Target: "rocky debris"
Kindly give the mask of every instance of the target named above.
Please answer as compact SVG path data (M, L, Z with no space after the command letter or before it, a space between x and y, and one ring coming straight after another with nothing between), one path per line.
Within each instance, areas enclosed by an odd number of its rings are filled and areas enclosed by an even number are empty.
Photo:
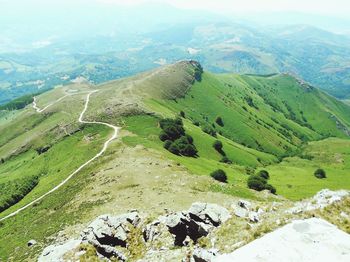
M126 247L127 245L128 233L130 232L130 228L138 226L140 222L140 218L138 213L135 211L133 212L114 217L110 215L104 215L100 216L96 219L82 232L81 237L83 243L88 243L94 246L98 252L102 255L106 257L115 257L121 260L126 260L125 256L121 252L114 248L115 246Z
M264 210L260 208L259 208L257 212L251 210L252 206L252 205L249 201L243 200L239 200L236 205L233 205L234 213L237 217L244 218L248 219L250 222L257 223L260 221L260 215L264 213Z
M37 241L33 239L31 241L30 239L27 243L28 248L29 247L33 246L37 244Z
M81 243L81 240L70 240L62 244L56 245L51 245L45 248L42 253L38 259L38 262L61 262L65 261L64 258L65 254L78 248Z
M307 200L296 203L294 207L286 211L289 213L295 214L300 213L307 211L313 211L311 210L321 209L341 200L345 197L350 195L349 191L342 190L338 191L332 191L328 189L324 189L320 191L310 200Z
M238 202L238 206L245 209L249 211L252 205L249 201L243 200L239 200Z
M207 249L197 248L193 251L192 257L194 262L211 262L217 255L218 257L218 250L214 249L206 250Z
M216 227L225 222L231 217L229 211L225 208L215 204L199 203L198 202L193 204L192 205L188 212L191 218L197 221L202 221L207 224L211 224Z
M250 222L257 223L260 221L259 216L260 215L256 212L250 212L249 214L249 218Z
M251 262L255 261L268 262L272 261L291 262L330 261L345 262L350 261L350 235L340 230L335 226L322 219L314 218L303 220L297 220L244 246L231 253L215 257L212 262L240 261Z
M143 233L145 241L148 242L154 240L162 234L161 225L165 225L174 238L174 244L177 246L184 246L192 239L195 243L200 237L207 236L212 229L219 226L231 217L227 209L215 204L199 203L194 203L188 211L172 213L165 216L161 216L157 220L146 226Z
M248 217L249 212L245 209L238 206L239 207L235 207L234 209L234 213L237 217L244 218Z

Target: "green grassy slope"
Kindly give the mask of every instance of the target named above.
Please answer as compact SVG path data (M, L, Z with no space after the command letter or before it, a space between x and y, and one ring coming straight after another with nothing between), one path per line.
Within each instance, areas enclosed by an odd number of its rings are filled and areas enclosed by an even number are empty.
M350 181L349 177L350 163L350 141L336 138L330 138L324 140L310 143L303 148L301 155L306 157L301 158L299 157L287 158L282 162L280 164L268 166L267 169L271 175L271 183L275 185L278 189L279 194L293 200L298 200L306 197L310 197L323 188L329 188L333 190L346 189L350 189ZM314 175L314 171L318 168L322 168L326 171L327 179L317 179Z
M147 104L152 110L162 113L165 109L174 112L184 111L188 119L194 122L199 122L201 126L210 125L227 138L239 143L280 157L289 154L304 142L315 140L330 136L347 137L348 128L350 119L350 108L331 97L311 87L306 88L293 77L282 75L269 77L226 75L215 75L208 73L204 73L202 82L196 82L186 94L185 98L181 98L170 100L161 100L157 99L149 100ZM223 119L224 126L220 127L215 121L217 115Z

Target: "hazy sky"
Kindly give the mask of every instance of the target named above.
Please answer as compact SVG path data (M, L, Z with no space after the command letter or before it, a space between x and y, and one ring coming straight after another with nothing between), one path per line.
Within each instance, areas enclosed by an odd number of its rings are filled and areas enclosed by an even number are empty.
M228 13L240 13L242 12L247 13L285 11L294 11L298 12L319 14L346 17L350 14L350 0L93 0L95 1L126 5L132 5L153 2L171 4L181 8L198 9L202 9L219 12Z

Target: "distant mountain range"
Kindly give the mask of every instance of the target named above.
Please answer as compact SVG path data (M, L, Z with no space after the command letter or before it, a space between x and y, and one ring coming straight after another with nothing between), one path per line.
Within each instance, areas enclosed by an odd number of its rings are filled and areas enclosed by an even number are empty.
M37 91L52 88L58 85L66 84L81 76L94 83L98 83L130 75L184 59L194 59L200 61L205 69L215 72L232 72L242 74L256 74L287 73L292 74L329 93L341 99L350 98L350 36L337 34L313 26L299 25L261 26L251 22L234 23L225 18L215 20L212 16L205 20L197 19L195 14L193 19L188 19L183 23L168 22L163 18L162 23L157 26L148 25L147 30L140 30L133 34L128 33L127 30L101 35L82 36L75 38L66 38L36 41L36 46L24 51L8 53L0 53L0 103L4 103L19 96ZM187 12L183 17L190 17ZM134 23L133 28L138 27Z

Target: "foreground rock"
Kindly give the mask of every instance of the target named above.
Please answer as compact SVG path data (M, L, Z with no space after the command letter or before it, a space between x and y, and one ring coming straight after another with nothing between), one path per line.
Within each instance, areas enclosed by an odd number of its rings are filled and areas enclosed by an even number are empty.
M79 246L82 244L90 244L95 247L100 257L109 258L113 257L119 261L125 261L126 259L125 255L115 247L126 247L128 235L132 227L138 226L140 222L140 218L137 212L132 212L118 216L104 215L100 216L91 223L81 234L81 238L76 240L70 240L62 244L52 245L44 249L38 261L47 262L45 261L53 262L66 261L65 256L68 253L76 254L79 253Z
M61 262L66 261L64 257L69 252L73 252L78 248L82 241L78 240L69 240L63 244L57 245L51 245L45 248L39 258L38 257L38 262Z
M115 248L116 246L125 247L127 246L127 242L128 236L132 227L136 227L140 222L140 218L137 212L129 213L114 217L110 215L103 215L99 217L95 220L82 232L81 237L82 243L87 243L93 245L100 254L107 258L114 257L123 261L127 258L119 251Z
M234 261L257 262L300 262L323 261L329 261L346 262L350 261L350 235L340 230L335 226L322 219L314 218L304 220L297 220L242 247L230 254L223 255L213 258L212 262L229 262Z
M225 222L231 217L229 212L227 209L215 204L199 203L194 203L188 211L173 213L166 216L161 216L157 220L146 226L144 233L144 238L147 242L156 240L160 238L164 235L164 225L167 229L173 236L173 244L177 246L182 246L187 245L190 240L196 242L200 237L207 236L211 230Z

